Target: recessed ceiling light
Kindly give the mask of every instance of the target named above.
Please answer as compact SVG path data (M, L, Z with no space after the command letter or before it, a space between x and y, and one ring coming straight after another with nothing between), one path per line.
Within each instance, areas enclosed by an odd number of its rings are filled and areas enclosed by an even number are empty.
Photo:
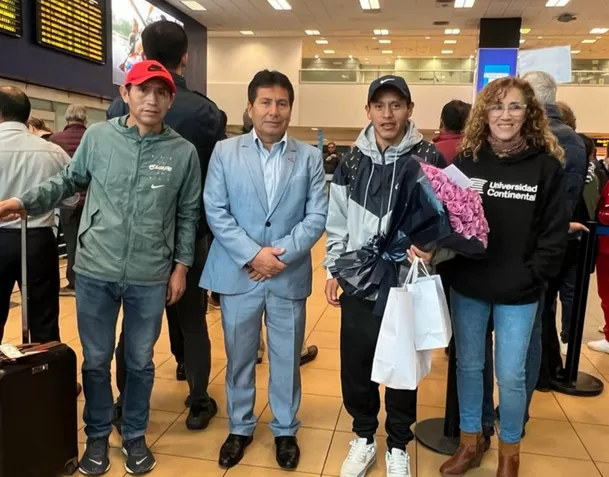
M329 50L324 50L322 51L326 54L334 54L335 52L335 50L327 49Z
M474 6L475 0L455 0L454 7L455 8L471 8Z
M316 30L305 30L305 33L309 36L313 36L320 35L320 31Z
M291 10L292 8L290 4L289 4L287 0L267 0L270 5L276 10L282 10L280 11Z
M524 44L526 41L526 39L520 39L520 44Z
M190 9L194 11L206 11L206 8L201 5L197 2L193 0L182 0L182 4L183 4Z
M590 32L590 34L602 35L608 32L609 32L609 28L593 28Z
M460 29L456 28L457 29L452 29L448 28L450 29L445 29L445 34L448 35L456 35L460 34Z
M520 31L521 34L526 34L530 33L531 29L529 28L521 28Z
M241 31L239 32L243 35L254 35L254 32L252 31Z
M580 43L587 44L593 44L597 42L597 40L595 39L585 39Z
M453 54L453 50L442 50L441 53L444 54Z
M578 54L582 51L580 50L573 50L572 49L571 54Z
M381 53L384 54L393 54L393 50L381 50Z
M562 7L566 6L569 2L571 0L547 0L546 7Z
M457 44L457 40L444 40L444 44Z
M385 40L379 40L379 44L391 44L391 40L387 40L389 39Z
M321 45L325 45L329 43L327 39L318 39L320 40L316 40L316 43Z
M379 10L380 8L379 0L360 0L360 5L363 10Z
M373 31L374 35L376 35L385 36L389 34L389 31L386 29L376 29Z

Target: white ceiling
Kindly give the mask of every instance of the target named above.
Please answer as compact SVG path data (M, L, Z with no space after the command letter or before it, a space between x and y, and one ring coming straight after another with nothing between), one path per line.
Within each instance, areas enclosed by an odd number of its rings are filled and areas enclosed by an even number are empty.
M196 0L208 10L197 13L184 6L180 0L167 1L209 28L210 37L242 36L239 31L250 30L260 37L303 37L303 56L348 57L380 56L380 49L392 49L394 56L441 56L442 49L453 49L453 57L467 57L475 52L479 18L523 17L523 26L532 30L521 38L527 39L521 48L536 48L557 45L571 45L573 50L581 50L578 58L609 58L609 33L605 34L594 45L581 44L582 39L596 39L589 33L592 28L609 28L609 0L571 0L565 8L545 8L546 0L477 0L473 9L454 9L451 3L441 3L436 0L380 0L381 12L366 12L361 9L358 0L288 0L293 8L289 11L276 11L264 0ZM372 29L389 29L391 45L381 45L373 37ZM447 21L449 27L462 29L459 36L444 36L445 26L433 26L434 21ZM569 23L561 23L555 18L562 13L573 13L578 19ZM322 37L306 37L304 29L320 30ZM314 39L327 38L329 45L317 45ZM444 45L444 39L457 39L457 45ZM323 49L335 50L335 55L325 55Z

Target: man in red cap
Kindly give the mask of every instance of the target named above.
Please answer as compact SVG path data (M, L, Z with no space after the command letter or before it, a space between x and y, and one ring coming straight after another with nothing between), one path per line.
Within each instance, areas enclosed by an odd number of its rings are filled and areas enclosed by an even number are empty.
M193 264L195 235L200 215L201 191L201 175L197 153L193 145L164 124L163 120L174 99L176 88L170 73L157 61L144 61L131 68L120 94L129 107L131 114L91 126L87 131L69 166L55 176L19 197L0 202L0 220L10 220L23 213L38 215L55 207L79 188L88 188L78 236L78 246L75 260L77 317L84 358L82 370L86 403L84 416L87 447L80 463L81 473L88 475L102 475L110 469L108 446L113 410L110 367L115 345L115 333L119 310L122 303L125 340L126 383L123 399L123 418L122 433L127 473L138 475L151 471L156 463L144 440L149 416L149 402L154 380L153 349L160 333L164 307L177 302L184 292L187 270Z

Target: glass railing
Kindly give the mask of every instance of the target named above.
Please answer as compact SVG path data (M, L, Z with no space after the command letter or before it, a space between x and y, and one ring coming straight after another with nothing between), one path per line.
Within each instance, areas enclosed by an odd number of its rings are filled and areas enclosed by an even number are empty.
M300 70L300 83L342 83L367 84L382 76L391 74L403 77L409 84L474 84L474 71L470 70L399 70L387 68L377 69L306 69ZM609 70L604 71L592 70L573 70L571 84L588 85L609 85Z

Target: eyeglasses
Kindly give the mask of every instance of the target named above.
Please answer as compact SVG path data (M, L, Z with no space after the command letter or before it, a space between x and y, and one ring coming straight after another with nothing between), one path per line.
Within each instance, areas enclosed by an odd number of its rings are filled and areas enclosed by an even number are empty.
M526 104L516 103L511 103L506 106L501 103L496 103L489 106L488 110L489 116L496 117L503 115L503 111L507 109L509 115L513 117L520 117L524 115L526 110L527 106Z

